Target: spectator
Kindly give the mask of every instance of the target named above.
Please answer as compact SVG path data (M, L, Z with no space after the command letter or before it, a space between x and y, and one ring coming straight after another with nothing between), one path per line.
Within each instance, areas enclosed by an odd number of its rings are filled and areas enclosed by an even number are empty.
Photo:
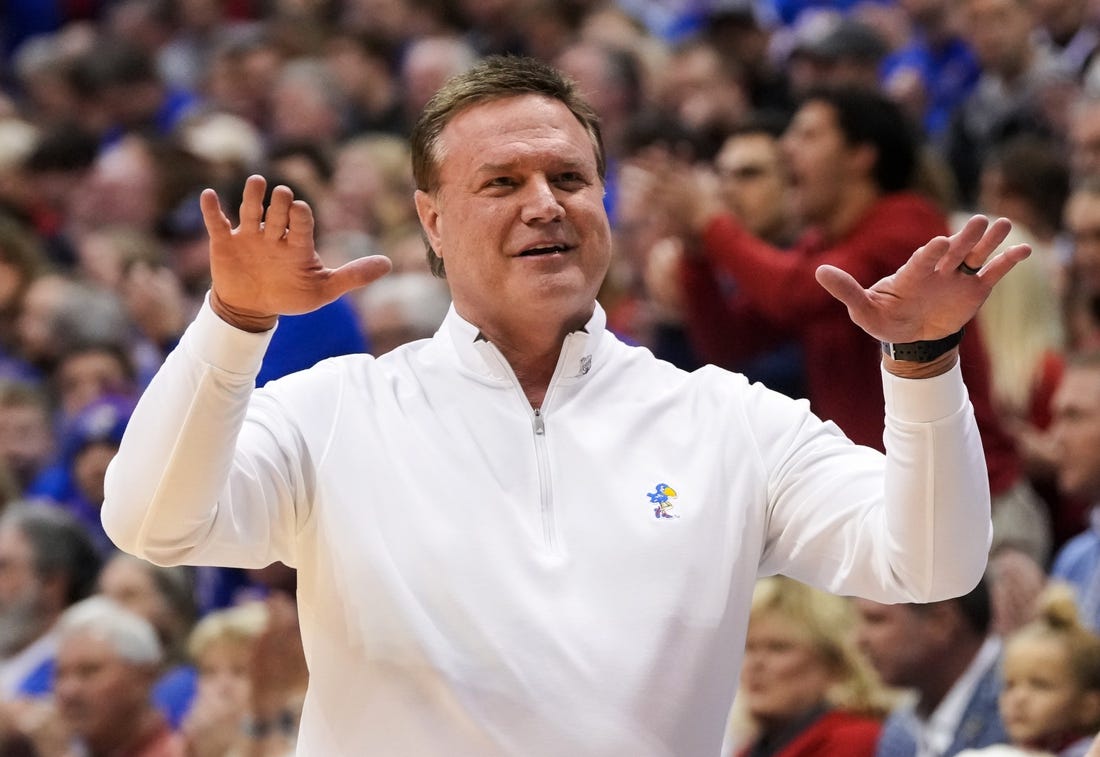
M23 696L39 696L49 691L59 636L56 624L64 609L91 594L100 561L92 542L79 524L68 514L48 505L9 505L0 519L0 563L5 579L0 597L0 702Z
M783 577L761 579L754 590L741 681L741 700L756 728L752 742L738 753L742 757L769 755L776 757L813 757L817 755L844 755L848 757L873 757L883 718L889 709L888 697L853 642L854 614L850 602Z
M162 660L162 651L152 624L105 597L92 597L72 607L60 620L55 691L55 700L60 721L69 728L75 740L71 754L101 757L123 754L139 757L184 757L187 751L182 737L172 732L164 718L151 702L151 691Z
M965 749L1003 743L1008 737L998 711L998 699L1001 688L1000 669L1001 641L990 634L991 606L988 590L984 581L965 597L924 605L905 604L885 605L865 600L855 600L860 617L858 642L886 685L914 689L916 702L900 707L886 720L876 753L880 757L950 757Z
M1063 292L1068 343L1071 348L1078 350L1100 348L1100 174L1081 181L1071 194L1065 208L1065 233L1072 246L1070 257L1065 266L1065 282Z
M1052 431L1054 436L1058 481L1061 492L1091 505L1090 527L1070 540L1056 555L1051 570L1052 577L1066 581L1076 589L1079 598L1082 622L1094 631L1100 631L1100 352L1074 353L1068 359L1063 379L1053 400L1054 420Z
M1086 90L1069 106L1068 123L1069 160L1073 177L1076 182L1100 175L1100 96L1091 91Z
M1003 686L999 701L999 708L1013 747L991 747L961 752L962 757L1025 757L1038 754L1078 757L1083 756L1100 726L1100 637L1080 625L1072 593L1056 585L1044 597L1038 618L1012 635L1006 643L1003 661Z
M37 384L21 381L0 381L0 461L13 476L18 490L25 493L33 487L38 476L46 470L56 451L50 405L47 395Z
M257 658L257 642L266 631L268 623L267 605L261 602L250 602L241 605L211 612L198 622L189 636L187 644L188 652L198 672L195 699L181 728L189 747L190 757L221 757L247 754L245 740L254 698L252 683L254 666L262 663Z
M105 562L98 579L98 593L111 599L149 622L156 631L164 654L164 659L152 691L153 701L174 730L178 729L191 706L196 690L196 673L188 657L187 640L197 619L193 570L185 568L157 566L126 554L116 553Z
M1043 123L1039 98L1040 90L1050 77L1058 73L1057 61L1033 39L1033 20L1027 0L966 0L964 32L978 59L982 72L974 89L956 112L947 135L945 154L953 167L961 201L964 207L972 207L977 197L979 170L990 150L1007 137L1020 133L1049 134L1051 125Z
M821 264L838 264L868 283L900 265L922 238L947 232L946 218L926 199L911 190L917 167L917 144L910 125L897 105L866 89L820 89L805 100L782 139L792 178L792 198L805 230L791 251L780 250L751 234L742 223L722 208L716 190L698 173L661 164L650 169L655 214L671 220L671 233L685 240L687 255L684 265L686 324L701 357L719 364L731 365L796 337L805 356L807 390L812 409L820 416L838 424L853 441L882 449L881 406L868 401L878 393L881 356L817 282L815 272ZM1044 565L1049 558L1050 538L1042 503L1023 475L1020 461L990 402L988 359L979 329L971 325L963 338L962 363L982 435L994 499L994 548L1010 542ZM720 274L736 284L727 294L714 284ZM714 318L723 306L730 317ZM836 361L838 348L846 360Z

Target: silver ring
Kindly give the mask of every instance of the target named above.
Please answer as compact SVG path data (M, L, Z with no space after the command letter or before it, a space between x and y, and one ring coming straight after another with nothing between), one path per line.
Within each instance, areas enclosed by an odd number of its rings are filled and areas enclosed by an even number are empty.
M981 268L979 267L977 268L969 266L964 260L958 265L957 270L961 272L966 275L972 276L979 275Z

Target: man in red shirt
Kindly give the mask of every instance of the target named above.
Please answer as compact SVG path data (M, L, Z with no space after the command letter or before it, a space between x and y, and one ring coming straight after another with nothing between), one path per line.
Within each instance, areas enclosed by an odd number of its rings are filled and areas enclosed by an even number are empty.
M676 225L669 230L688 240L681 275L687 328L702 358L732 368L756 352L792 337L803 345L809 399L816 414L837 423L854 442L881 449L884 410L880 374L881 352L815 277L818 267L828 264L850 272L863 286L893 273L929 238L950 233L945 216L929 199L911 190L918 163L918 143L901 109L878 93L862 89L821 89L808 94L785 133L782 142L792 181L793 202L806 230L790 250L780 250L755 236L724 208L711 182L684 168L663 164L651 196L657 210ZM1044 565L1049 556L1050 536L1045 510L1024 479L1015 449L995 417L989 393L989 363L975 323L968 326L961 347L962 367L983 439L994 504L994 549L1007 544L1023 550ZM720 286L723 277L733 286Z

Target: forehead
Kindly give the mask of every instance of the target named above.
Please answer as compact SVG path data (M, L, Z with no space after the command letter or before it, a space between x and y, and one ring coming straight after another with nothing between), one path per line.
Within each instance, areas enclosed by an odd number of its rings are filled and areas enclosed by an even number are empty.
M835 107L831 104L822 100L808 100L796 112L791 124L791 129L803 129L812 128L816 130L834 130L839 132L839 124Z
M474 104L461 111L445 126L440 135L441 174L446 175L448 167L463 171L474 170L482 164L502 164L537 158L557 158L588 163L595 167L595 147L588 133L564 103L552 98L534 94L510 97Z
M59 646L57 656L58 664L95 661L101 663L112 663L120 660L117 654L107 641L94 634L87 632L78 632L63 639Z
M1079 191L1072 195L1066 207L1066 219L1068 224L1091 222L1100 219L1100 193L1089 191Z
M731 165L750 160L775 160L778 156L778 145L777 140L768 134L758 133L731 136L725 141L718 157L718 161L723 164Z
M1071 406L1085 408L1095 408L1100 407L1100 365L1068 366L1055 394L1055 402L1062 407Z

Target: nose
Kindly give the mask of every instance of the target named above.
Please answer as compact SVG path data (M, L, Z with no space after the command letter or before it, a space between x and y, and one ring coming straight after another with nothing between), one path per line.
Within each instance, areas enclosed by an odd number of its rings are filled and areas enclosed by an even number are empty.
M540 176L530 179L525 188L522 210L522 218L525 223L548 223L561 219L564 214L564 209L557 196L552 186L545 176Z

